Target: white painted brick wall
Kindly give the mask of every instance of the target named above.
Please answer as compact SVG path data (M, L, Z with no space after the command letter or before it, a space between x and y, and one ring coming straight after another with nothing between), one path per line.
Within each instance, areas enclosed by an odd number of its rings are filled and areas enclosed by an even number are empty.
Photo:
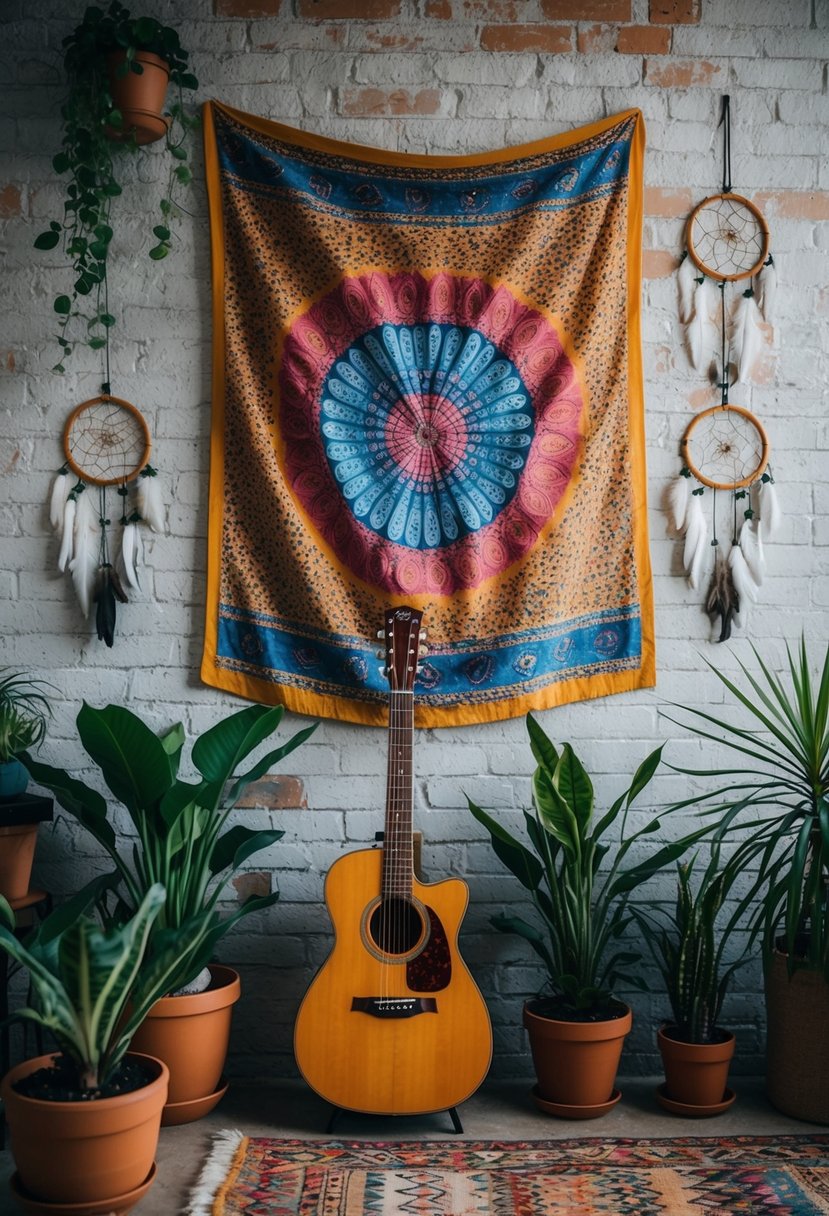
M682 350L670 262L681 248L683 220L692 203L719 188L719 137L712 138L723 90L733 97L734 188L764 198L781 275L779 317L764 359L764 380L739 395L767 421L786 518L783 540L769 548L769 577L751 620L751 637L775 662L803 629L816 649L825 644L829 585L829 490L825 385L828 369L829 99L826 92L829 10L826 0L702 0L700 22L647 28L667 30L671 53L615 53L615 27L603 26L595 54L574 49L596 36L589 4L573 4L570 54L481 51L490 22L521 38L520 20L544 33L540 1L400 0L369 6L387 20L306 20L304 0L282 0L278 15L235 18L236 0L176 0L158 0L157 14L178 26L202 83L201 94L328 136L420 153L472 152L540 138L636 104L648 123L644 341L659 678L656 690L554 710L541 717L553 737L572 740L609 802L644 756L664 739L670 763L705 764L710 753L662 715L665 703L722 704L722 688L704 668L703 655L734 672L738 657L753 663L746 636L738 635L729 648L710 647L708 620L680 577L678 546L667 535L659 497L677 467L676 447L691 410L712 402ZM170 535L148 545L146 593L121 611L116 648L108 652L80 621L69 586L53 572L55 552L43 511L52 471L61 463L59 436L70 407L97 392L102 376L95 356L80 351L63 379L49 374L56 355L51 299L68 281L57 255L35 253L31 241L63 199L49 162L59 145L60 41L73 23L66 0L5 0L1 44L0 179L0 663L50 678L61 694L44 758L83 770L72 724L81 700L127 703L158 727L180 718L191 732L204 729L237 703L199 684L198 672L203 612L210 391L209 255L200 148L194 158L197 180L171 259L161 268L146 260L142 221L162 187L159 156L128 169L111 272L114 311L113 388L146 411L156 440L155 457L171 500ZM303 782L306 807L249 813L284 828L286 837L250 868L274 864L282 901L249 921L222 945L222 956L242 969L245 993L237 1012L231 1072L259 1077L292 1074L291 1028L299 999L331 941L321 898L324 873L345 848L369 843L382 823L384 737L381 731L325 722L286 768ZM541 978L521 944L489 929L490 912L522 900L464 807L466 792L517 825L529 796L530 755L521 719L474 728L424 731L417 739L417 824L424 833L424 866L431 879L462 873L472 890L462 948L490 1003L496 1035L496 1074L530 1074L519 1006ZM60 896L73 890L103 864L89 840L62 817L41 836L35 879ZM760 1071L763 1023L758 967L739 972L728 1014L739 1035L738 1071ZM653 1032L665 1006L659 993L633 996L637 1016L625 1063L629 1070L654 1070ZM642 801L642 817L694 787L666 768ZM394 114L387 95L401 89L413 113ZM647 0L635 0L630 21L647 27ZM665 880L654 895L671 895Z

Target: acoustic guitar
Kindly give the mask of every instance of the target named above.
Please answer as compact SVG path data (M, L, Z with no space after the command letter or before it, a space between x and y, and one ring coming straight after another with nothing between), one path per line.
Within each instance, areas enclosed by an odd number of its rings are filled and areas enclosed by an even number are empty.
M294 1045L299 1069L310 1086L335 1107L360 1112L395 1115L451 1110L457 1128L455 1106L475 1092L488 1070L493 1045L487 1007L457 948L457 934L469 900L465 882L455 878L425 885L413 873L413 688L417 668L422 614L412 608L389 609L380 636L385 638L385 669L390 685L388 764L383 846L347 853L330 867L324 895L335 931L335 945L307 991L297 1017Z

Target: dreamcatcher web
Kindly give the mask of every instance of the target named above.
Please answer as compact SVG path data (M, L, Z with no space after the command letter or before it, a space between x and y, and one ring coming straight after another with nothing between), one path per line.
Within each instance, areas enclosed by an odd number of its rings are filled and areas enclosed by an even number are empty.
M65 448L67 459L75 472L85 480L99 485L122 483L134 477L146 464L149 454L149 440L146 425L138 412L111 398L89 402L79 409L67 424L65 435Z
M692 215L688 225L688 246L693 260L704 272L722 280L745 277L756 272L765 260L768 249L768 232L761 215L748 201L737 195L725 194L704 200Z
M765 434L752 415L735 407L714 408L698 418L688 430L684 442L684 453L687 465L694 477L703 484L720 489L734 489L751 484L761 476L767 464L768 446Z

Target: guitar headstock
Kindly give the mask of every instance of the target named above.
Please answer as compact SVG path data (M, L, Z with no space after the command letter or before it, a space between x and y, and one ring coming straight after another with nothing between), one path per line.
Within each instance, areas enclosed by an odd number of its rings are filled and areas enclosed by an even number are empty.
M377 635L385 639L385 671L392 691L413 691L414 682L418 668L419 655L423 649L419 639L426 634L421 627L423 613L407 606L395 609L391 609L385 614L384 629Z

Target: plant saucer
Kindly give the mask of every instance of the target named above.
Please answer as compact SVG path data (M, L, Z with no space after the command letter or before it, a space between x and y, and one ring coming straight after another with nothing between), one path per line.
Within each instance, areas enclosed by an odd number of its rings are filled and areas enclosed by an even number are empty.
M534 1101L538 1108L546 1113L560 1118L579 1119L584 1120L601 1117L607 1113L617 1104L621 1097L621 1091L617 1089L613 1090L611 1097L607 1102L593 1105L579 1105L556 1103L543 1098L540 1093L538 1086L534 1086L531 1092Z
M677 1101L667 1096L667 1086L664 1082L658 1086L656 1093L657 1099L663 1108L674 1114L690 1118L703 1118L718 1115L729 1109L735 1100L736 1094L732 1089L726 1088L723 1100L719 1103L700 1106Z
M170 1126L183 1124L198 1120L208 1113L215 1107L225 1094L228 1088L228 1081L223 1075L219 1081L219 1086L213 1093L199 1098L177 1103L167 1104L163 1107L161 1122L162 1126Z
M22 1186L17 1171L12 1175L9 1181L10 1189L23 1210L33 1216L125 1216L145 1195L155 1180L157 1168L154 1162L148 1176L141 1185L124 1194L112 1198L89 1202L73 1203L50 1202L37 1199L29 1194Z

